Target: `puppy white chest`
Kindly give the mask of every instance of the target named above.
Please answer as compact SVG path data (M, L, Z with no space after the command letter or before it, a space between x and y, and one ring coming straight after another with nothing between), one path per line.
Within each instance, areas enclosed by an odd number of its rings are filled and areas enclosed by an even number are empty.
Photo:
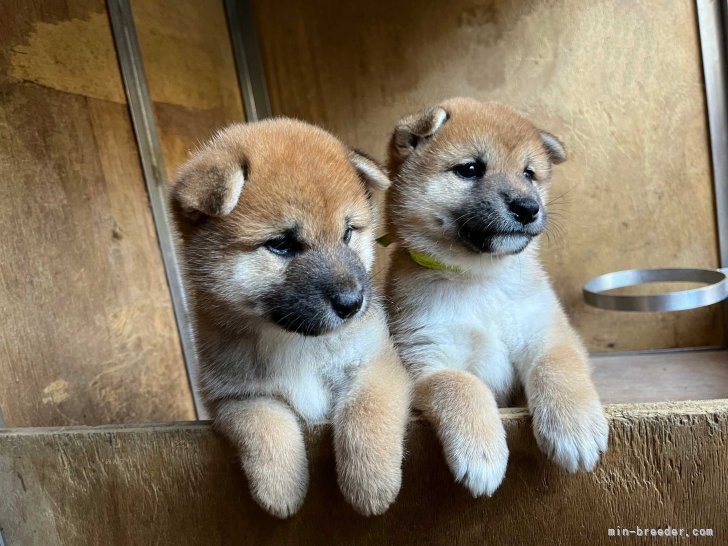
M202 379L207 396L212 399L272 396L285 400L307 423L329 419L338 401L347 395L358 373L381 349L386 336L383 318L376 314L375 318L327 335L308 337L288 333L272 326L261 329L256 339L245 339L232 344L224 337L213 351L212 364L203 368Z
M553 297L547 282L540 279L504 273L478 282L447 281L433 285L419 316L406 317L409 327L399 330L413 332L397 338L404 341L403 355L415 374L446 368L466 369L479 377L490 387L499 401L505 401L515 385L517 373L532 363L542 346L545 331L551 319Z
M287 400L294 410L307 422L315 422L329 418L338 399L348 390L362 361L353 354L347 354L346 347L341 347L341 340L335 339L313 339L301 338L278 348L269 358L269 371L265 387Z

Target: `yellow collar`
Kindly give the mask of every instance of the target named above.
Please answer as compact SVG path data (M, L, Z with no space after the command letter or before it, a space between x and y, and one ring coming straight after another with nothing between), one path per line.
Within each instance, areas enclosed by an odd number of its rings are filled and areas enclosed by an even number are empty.
M428 269L438 271L442 271L454 273L460 273L463 271L459 266L446 264L434 257L425 253L407 249L408 252L412 260L417 264ZM385 234L376 240L381 246L386 247L390 245L393 241L391 237L387 234Z
M442 271L454 273L461 273L462 269L458 266L445 264L433 256L420 252L408 249L408 252L412 260L419 265L428 269L439 271Z

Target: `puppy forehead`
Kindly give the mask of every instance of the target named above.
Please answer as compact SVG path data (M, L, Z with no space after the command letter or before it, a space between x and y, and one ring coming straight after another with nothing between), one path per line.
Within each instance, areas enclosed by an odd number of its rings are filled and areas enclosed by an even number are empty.
M502 160L511 159L521 161L524 155L540 155L545 154L538 130L528 119L503 104L492 102L483 103L472 99L458 99L447 100L442 105L448 112L449 118L440 131L433 138L432 149L447 159L461 160L463 155L483 153L490 151L496 152Z
M363 186L341 143L323 130L300 123L282 123L263 127L253 138L246 150L246 161L248 176L233 216L240 229L285 229L294 225L309 232L310 237L322 236L329 232L338 233L342 228L342 219L346 217L368 215L368 205Z

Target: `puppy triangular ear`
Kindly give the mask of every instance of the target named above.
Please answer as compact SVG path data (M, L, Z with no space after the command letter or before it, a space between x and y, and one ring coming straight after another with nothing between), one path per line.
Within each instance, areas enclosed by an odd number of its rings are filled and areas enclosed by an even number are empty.
M352 150L349 154L349 159L357 171L365 186L368 191L374 189L382 191L386 190L390 185L390 181L383 167L373 159L367 155L357 150Z
M561 141L551 133L544 131L539 131L540 136L546 150L552 163L555 164L559 164L565 161L567 157L566 151Z
M213 140L189 159L181 168L171 190L172 199L176 209L188 216L194 217L202 215L217 217L229 215L237 204L247 175L246 160L233 150Z
M435 134L448 119L448 113L444 108L437 106L425 110L404 118L400 120L395 129L392 139L392 151L401 158L407 157L415 150L417 146L427 138Z

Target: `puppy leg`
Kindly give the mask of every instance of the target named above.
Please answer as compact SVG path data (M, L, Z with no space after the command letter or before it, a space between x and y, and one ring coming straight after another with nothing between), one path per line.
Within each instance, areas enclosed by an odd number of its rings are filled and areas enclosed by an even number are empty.
M336 408L334 419L334 433L337 467L338 482L343 494L356 510L363 515L378 515L383 513L395 499L401 486L402 461L404 436L409 415L411 388L409 376L390 346L362 371L351 392Z
M296 416L290 408L280 401L270 398L257 398L243 401L233 400L222 402L216 412L215 427L234 443L239 451L243 469L247 477L253 498L263 509L280 518L285 518L294 514L302 504L308 486L308 468L303 435Z
M576 472L580 466L590 471L594 468L602 452L606 451L608 440L608 425L598 395L591 379L590 368L586 351L561 311L550 333L544 353L535 362L527 374L525 384L526 395L533 420L534 433L541 450L569 472Z
M474 497L485 495L491 496L504 478L508 457L508 451L505 432L493 394L483 382L469 372L457 370L441 370L419 378L415 384L415 407L421 410L435 429L443 447L446 460L457 481L464 483Z

